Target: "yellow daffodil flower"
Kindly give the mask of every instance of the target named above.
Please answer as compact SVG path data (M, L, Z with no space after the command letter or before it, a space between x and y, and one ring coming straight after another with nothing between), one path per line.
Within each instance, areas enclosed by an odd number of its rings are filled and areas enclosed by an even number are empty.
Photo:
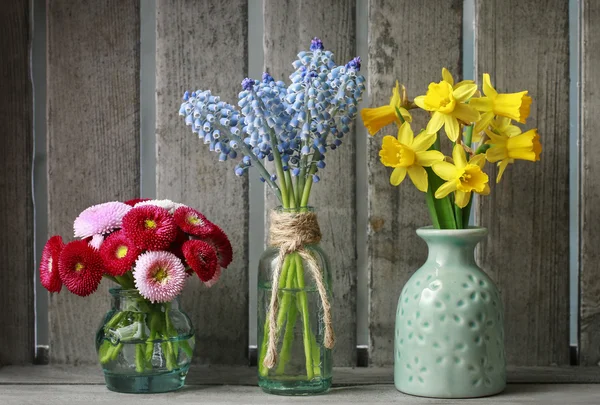
M523 91L516 93L499 94L491 84L490 75L486 73L483 76L483 91L486 97L475 98L470 101L470 105L482 113L481 119L477 123L474 129L475 133L481 133L486 129L494 117L494 115L503 116L524 124L529 115L532 101L531 97L527 95L528 91Z
M488 195L490 191L488 175L482 171L485 161L485 156L481 154L476 155L467 162L465 150L458 144L454 146L452 156L453 156L454 164L445 161L432 164L433 171L446 182L439 187L435 194L435 198L439 199L443 198L452 192L455 192L455 203L458 207L463 208L467 205L471 197L473 191L482 195Z
M469 124L479 120L480 116L476 110L465 102L471 98L477 91L477 86L474 84L464 84L454 89L452 85L446 79L438 83L430 83L426 95L416 97L414 101L416 105L425 110L434 112L426 128L427 133L435 133L443 126L448 137L455 143L460 133L459 120L465 124Z
M454 83L454 79L452 75L446 68L442 68L442 75L443 81L444 81L448 82L452 87L453 85L453 90L455 90L459 87L466 84L474 84L474 81L470 80L465 80L461 81L455 85Z
M521 130L518 126L510 124L512 119L500 116L496 116L489 124L490 129L497 134L504 135L510 137L515 136L521 134ZM480 142L482 137L482 133L486 131L475 133L475 130L473 133L473 142Z
M400 125L401 121L397 114L397 109L406 123L407 122L412 122L412 116L405 107L407 103L406 100L406 91L403 85L402 88L402 98L400 94L401 91L400 86L396 80L396 86L394 87L392 96L389 105L382 106L374 108L363 108L361 111L361 116L366 127L370 135L373 135L385 126L395 122Z
M536 128L521 134L510 136L503 134L497 134L489 130L485 131L490 139L485 143L492 145L486 152L486 157L488 161L492 163L499 162L498 166L499 170L496 181L499 182L507 166L517 160L539 161L542 150L541 144L539 140L540 137Z
M427 192L428 184L427 173L423 167L429 167L434 163L443 161L444 156L441 152L433 150L428 150L435 141L437 136L435 133L431 134L422 132L415 137L409 123L405 122L398 130L397 139L387 134L383 139L382 149L379 154L382 164L388 167L394 168L390 178L390 183L395 186L399 185L404 179L407 173L412 181L416 188L423 192Z

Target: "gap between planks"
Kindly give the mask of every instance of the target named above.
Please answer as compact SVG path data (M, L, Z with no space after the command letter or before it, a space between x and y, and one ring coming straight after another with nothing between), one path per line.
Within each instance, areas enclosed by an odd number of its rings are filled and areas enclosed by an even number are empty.
M99 366L37 365L29 366L7 366L0 369L0 385L104 385L104 380ZM508 367L508 383L528 384L532 383L549 384L600 383L600 368L596 367ZM239 366L235 367L221 366L196 366L192 365L185 385L195 386L206 385L226 385L257 386L256 368ZM334 369L333 384L337 387L384 384L393 384L393 368L350 368L342 367Z

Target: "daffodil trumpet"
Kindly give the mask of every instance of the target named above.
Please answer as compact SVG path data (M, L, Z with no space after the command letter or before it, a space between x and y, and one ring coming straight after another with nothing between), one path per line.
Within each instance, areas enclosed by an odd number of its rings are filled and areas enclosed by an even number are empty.
M369 133L373 135L387 125L394 123L398 126L398 136L384 135L379 155L382 165L392 168L389 182L395 186L401 184L407 176L418 190L426 193L426 201L434 227L442 229L462 229L469 226L470 213L474 195L487 196L491 191L487 171L488 163L495 163L498 168L496 182L500 181L508 166L518 160L539 161L542 149L539 133L534 129L523 132L513 121L524 124L529 115L532 100L527 91L512 93L500 93L492 86L489 73L483 75L483 97L474 81L464 80L456 83L450 72L443 67L441 82L430 82L426 94L409 101L404 87L396 83L389 105L363 110L361 114ZM429 114L429 120L425 129L415 136L411 127L412 115L406 116L414 105ZM450 157L441 153L440 133L445 133L453 145ZM395 107L395 115L391 114L391 107Z

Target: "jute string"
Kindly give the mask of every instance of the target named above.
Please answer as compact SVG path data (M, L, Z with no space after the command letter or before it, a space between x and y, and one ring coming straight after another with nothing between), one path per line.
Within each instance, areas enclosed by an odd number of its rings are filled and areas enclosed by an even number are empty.
M272 291L268 318L269 326L269 338L267 352L263 362L264 366L270 369L277 363L277 315L279 304L278 293L280 276L286 255L297 252L306 264L315 282L322 304L325 328L324 346L329 349L333 348L335 341L331 316L331 306L323 280L323 273L314 257L304 246L308 244L318 244L322 238L316 215L312 212L302 213L291 213L272 211L269 244L279 248L279 252L275 268L272 275Z

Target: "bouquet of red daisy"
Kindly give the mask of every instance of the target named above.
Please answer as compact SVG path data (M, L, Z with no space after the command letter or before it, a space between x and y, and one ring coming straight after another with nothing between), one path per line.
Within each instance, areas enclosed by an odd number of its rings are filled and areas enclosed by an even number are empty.
M168 372L186 372L193 353L194 335L189 319L176 306L175 299L181 292L188 276L196 274L204 284L210 287L218 281L222 268L226 268L232 260L232 248L227 236L220 228L195 209L169 200L151 200L137 199L124 202L109 202L88 207L74 220L74 236L80 239L64 244L60 235L51 236L44 248L40 265L41 284L49 291L59 293L63 285L74 294L84 297L95 292L104 277L120 285L120 289L110 290L116 300L97 335L98 355L104 369L109 388L119 391L139 391L139 386L129 389L109 380L109 375L121 375L132 371L127 366L128 350L132 351L131 367L138 373L147 373L164 369Z

